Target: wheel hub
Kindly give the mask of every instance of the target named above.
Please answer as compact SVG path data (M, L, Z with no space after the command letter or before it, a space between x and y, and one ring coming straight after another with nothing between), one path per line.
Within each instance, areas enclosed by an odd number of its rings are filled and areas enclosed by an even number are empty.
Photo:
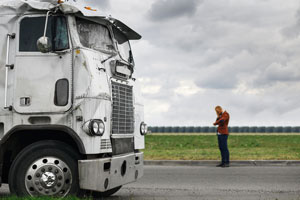
M61 160L57 158L51 157L46 157L38 160L33 163L27 171L25 179L25 185L28 193L32 196L54 196L63 197L67 195L70 190L72 183L72 175L70 170L68 166Z
M51 187L55 185L56 181L56 179L57 179L55 174L51 172L46 172L42 174L40 181L43 186L46 187L50 188Z

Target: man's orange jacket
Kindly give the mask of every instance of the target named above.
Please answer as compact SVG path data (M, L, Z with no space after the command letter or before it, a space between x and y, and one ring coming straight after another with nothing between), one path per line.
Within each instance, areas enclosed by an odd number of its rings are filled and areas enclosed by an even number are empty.
M228 125L230 117L230 116L225 110L217 119L215 123L215 125L218 125L218 127L217 131L221 134L228 135L229 133L228 129Z

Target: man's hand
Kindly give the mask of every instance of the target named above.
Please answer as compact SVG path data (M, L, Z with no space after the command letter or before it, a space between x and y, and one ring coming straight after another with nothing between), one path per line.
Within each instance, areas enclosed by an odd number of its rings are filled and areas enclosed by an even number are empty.
M215 126L218 124L214 123L212 124Z

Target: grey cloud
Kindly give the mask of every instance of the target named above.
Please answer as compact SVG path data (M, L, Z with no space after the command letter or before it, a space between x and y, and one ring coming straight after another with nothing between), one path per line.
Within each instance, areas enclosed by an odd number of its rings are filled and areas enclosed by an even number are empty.
M85 0L85 4L88 5L93 6L97 6L100 10L109 8L110 7L110 3L109 0L102 0L98 1L98 0L97 1L93 0Z
M285 37L290 38L297 38L300 34L300 9L299 9L296 14L296 21L293 25L286 27L282 29L282 33Z
M274 85L278 83L285 83L289 84L298 83L300 79L300 71L299 71L297 66L293 66L293 65L289 63L285 65L281 63L273 63L264 69L261 69L261 71L260 75L256 77L254 81L255 87L263 87L270 86Z
M282 22L285 17L284 8L282 11L276 7L274 10L270 4L258 2L248 3L250 2L234 1L232 4L226 1L204 1L192 18L185 18L178 20L173 20L168 23L152 24L148 30L145 30L145 39L151 38L152 44L162 48L166 47L171 49L175 48L181 50L186 55L194 56L198 52L198 59L201 60L201 56L209 49L214 49L221 52L219 57L209 60L213 63L225 57L235 55L245 48L257 54L259 50L261 54L275 54L274 49L279 51L275 58L260 56L259 61L269 59L279 60L278 56L285 56L288 52L282 49L282 45L281 41L270 41L278 31L278 27L288 24L295 23L292 21L289 23ZM300 15L298 11L297 19L298 27L300 33ZM262 66L268 65L270 61L263 63ZM210 59L206 57L202 59ZM202 63L206 65L209 63ZM247 4L253 4L250 6Z
M159 0L155 2L154 2L148 14L151 20L156 21L160 21L165 20L172 19L183 16L193 16L195 13L197 9L198 3L202 1L198 0L191 0L187 1L179 0Z
M219 75L221 76L213 76L215 77L207 80L201 80L196 82L197 86L202 87L200 88L215 89L223 90L226 89L232 89L236 87L237 85L237 80L235 76L234 78L234 75L227 77L223 76Z
M294 81L298 81L300 80L300 76L299 72L298 74L292 69L280 69L277 68L273 69L269 69L266 73L266 80L270 81L283 82Z

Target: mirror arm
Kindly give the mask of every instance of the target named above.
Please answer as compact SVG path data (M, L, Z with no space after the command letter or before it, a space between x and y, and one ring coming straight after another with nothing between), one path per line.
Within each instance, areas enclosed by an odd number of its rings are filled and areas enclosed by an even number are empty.
M47 28L48 24L48 21L49 15L51 11L48 11L46 15L45 25L44 32L44 37L46 37Z

